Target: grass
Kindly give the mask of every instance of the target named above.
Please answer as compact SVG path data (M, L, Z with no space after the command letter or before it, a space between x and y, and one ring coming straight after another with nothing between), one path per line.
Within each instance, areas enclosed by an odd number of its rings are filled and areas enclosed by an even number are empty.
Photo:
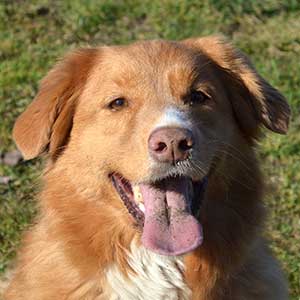
M299 0L279 1L274 0L258 1L236 0L232 1L218 0L184 0L180 1L162 0L123 0L84 1L80 0L50 1L8 1L2 0L0 6L0 152L8 151L15 147L11 139L11 130L16 117L34 97L38 83L53 63L67 50L81 46L92 45L128 43L138 39L151 39L156 38L179 39L216 33L221 33L227 36L239 47L250 56L260 73L285 94L292 108L293 116L290 131L286 137L268 133L261 145L260 154L266 176L270 185L270 193L266 200L266 205L270 208L269 229L274 251L282 263L289 281L291 299L300 300L300 158L300 118L300 73L299 69L300 45L300 4ZM27 227L35 213L34 193L42 164L38 161L24 162L15 167L0 165L0 176L10 176L12 180L8 185L0 185L0 273L5 270L13 257L20 240L20 232Z

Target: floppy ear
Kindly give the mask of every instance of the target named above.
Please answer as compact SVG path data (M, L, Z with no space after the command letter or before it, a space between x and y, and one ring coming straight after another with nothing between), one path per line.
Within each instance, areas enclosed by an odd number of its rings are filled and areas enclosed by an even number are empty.
M209 57L217 66L221 70L222 78L228 91L235 115L240 125L245 132L251 136L255 136L261 123L266 127L271 130L278 133L285 134L288 129L290 110L289 106L285 99L280 93L258 74L245 55L233 48L231 44L220 37L213 36L196 39L189 39L182 42Z
M72 126L72 122L77 100L83 88L94 60L98 52L98 49L82 49L69 54L50 71L46 77L42 80L37 96L24 112L18 118L13 129L13 136L16 143L23 155L25 159L31 159L44 152L48 151L51 157L57 154L58 150L66 144Z

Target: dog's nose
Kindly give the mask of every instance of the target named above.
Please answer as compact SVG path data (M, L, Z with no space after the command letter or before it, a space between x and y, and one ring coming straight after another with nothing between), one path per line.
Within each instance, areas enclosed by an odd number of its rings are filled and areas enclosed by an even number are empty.
M192 132L188 129L172 127L163 127L153 131L149 137L148 144L149 152L153 159L160 162L169 162L173 163L187 159L190 153L194 143L193 136Z

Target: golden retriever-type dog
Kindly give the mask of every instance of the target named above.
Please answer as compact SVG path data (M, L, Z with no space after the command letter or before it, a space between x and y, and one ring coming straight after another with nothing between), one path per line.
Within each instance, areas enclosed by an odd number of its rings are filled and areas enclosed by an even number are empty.
M138 42L131 45L81 49L69 54L51 70L41 83L38 95L16 122L13 133L17 145L27 160L47 152L48 161L39 198L40 213L34 225L25 236L13 277L5 293L4 300L102 299L147 300L171 299L216 300L287 300L287 288L278 264L271 254L263 237L264 207L262 200L264 192L262 177L254 150L262 126L280 134L287 133L290 110L283 96L260 76L245 56L221 37L206 37L185 40L180 42L159 40Z

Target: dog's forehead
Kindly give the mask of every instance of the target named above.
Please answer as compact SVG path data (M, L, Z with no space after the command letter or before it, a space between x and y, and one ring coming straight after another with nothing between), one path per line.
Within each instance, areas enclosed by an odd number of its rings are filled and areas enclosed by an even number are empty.
M148 41L127 46L115 47L107 47L103 56L102 65L107 75L112 77L119 84L128 86L129 83L136 84L144 83L148 80L152 82L156 79L162 83L167 81L174 84L187 85L197 76L197 70L201 65L203 59L193 51L187 47L176 42L156 41Z

